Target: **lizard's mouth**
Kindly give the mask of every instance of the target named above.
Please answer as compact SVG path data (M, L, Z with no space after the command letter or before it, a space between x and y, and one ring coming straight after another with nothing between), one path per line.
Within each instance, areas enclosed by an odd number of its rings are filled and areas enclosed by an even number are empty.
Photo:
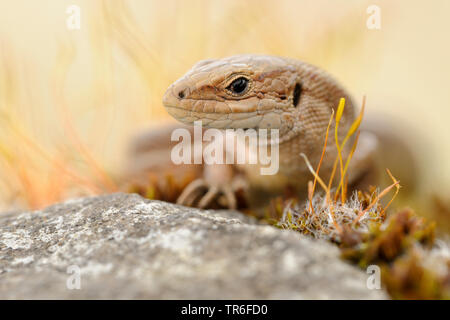
M254 130L262 129L258 124L263 116L259 115L255 112L228 113L206 112L199 112L177 106L164 105L169 114L177 120L188 125L194 125L194 122L201 121L203 126L208 128L227 129L241 129L245 131L253 129Z
M200 121L202 126L206 128L227 129L238 129L242 130L246 133L250 133L254 129L259 136L260 129L266 129L270 131L278 128L280 137L284 136L290 129L289 126L282 125L281 110L268 109L264 110L258 110L258 102L254 101L245 103L240 103L236 101L227 102L212 100L196 100L185 97L181 98L170 87L166 92L163 99L163 103L168 113L177 120L188 125L194 125L195 122Z

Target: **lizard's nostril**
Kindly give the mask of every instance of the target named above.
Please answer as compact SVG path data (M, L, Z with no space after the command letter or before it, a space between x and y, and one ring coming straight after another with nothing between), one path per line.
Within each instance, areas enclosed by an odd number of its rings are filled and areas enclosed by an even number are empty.
M184 90L182 90L178 93L178 97L181 99L183 99L185 96Z

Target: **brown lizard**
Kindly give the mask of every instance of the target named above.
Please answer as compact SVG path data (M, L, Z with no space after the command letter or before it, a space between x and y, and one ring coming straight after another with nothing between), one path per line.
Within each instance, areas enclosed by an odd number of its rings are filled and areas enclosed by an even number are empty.
M341 97L347 100L339 128L339 135L341 140L355 119L356 113L355 103L346 90L328 74L319 68L297 60L273 56L248 54L234 56L222 59L201 61L168 88L163 98L163 103L169 114L179 121L190 126L196 121L202 121L202 127L224 129L237 128L248 129L279 129L279 135L279 170L276 175L261 175L258 165L240 165L218 164L202 166L203 174L201 178L194 181L186 188L178 199L179 204L207 207L213 200L220 196L226 200L226 206L236 208L236 200L233 192L238 188L246 187L251 206L259 206L272 195L281 194L288 187L298 195L304 195L308 180L313 178L300 154L304 153L315 168L318 164L324 144L326 129L333 111L335 112ZM172 126L140 137L134 145L133 157L140 153L138 171L146 168L154 169L171 161L168 151L175 143L170 141L170 134L175 127ZM367 132L361 132L357 150L352 159L349 180L350 184L359 180L370 172L375 170L374 155L378 147L378 140L374 134ZM336 146L329 142L320 172L321 176L325 178L330 174L336 154ZM352 143L348 143L344 154L348 153ZM335 131L332 123L331 132Z

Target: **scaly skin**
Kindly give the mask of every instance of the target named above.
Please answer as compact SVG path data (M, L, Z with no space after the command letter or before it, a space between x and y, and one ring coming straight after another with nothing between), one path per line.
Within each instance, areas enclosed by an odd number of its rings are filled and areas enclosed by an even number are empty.
M355 118L355 109L352 99L342 86L321 69L297 60L272 56L256 55L238 55L223 59L200 61L184 76L170 86L164 95L163 103L168 112L177 120L189 125L201 120L204 127L223 129L234 128L279 129L279 172L275 176L260 175L258 166L252 165L240 165L239 169L250 190L251 198L257 202L267 194L279 194L288 186L299 194L304 193L307 181L313 179L299 153L305 153L314 167L318 164L323 148L326 129L333 110L337 108L340 98L346 98L346 104L339 131L341 141ZM198 189L207 186L210 190L197 205L203 208L221 192L227 197L229 207L235 207L235 201L232 196L233 186L236 177L227 165L205 166L205 179L195 181L184 192L178 202L182 204L193 204L193 198L198 197ZM372 135L361 135L359 150L352 161L351 180L355 180L368 169L370 156L376 145L376 141ZM335 139L330 139L325 158L321 168L320 175L325 178L329 175L336 155ZM237 94L231 90L230 85L233 81L242 77L247 79L247 88L241 93ZM295 87L302 89L296 100ZM351 140L346 146L352 146Z

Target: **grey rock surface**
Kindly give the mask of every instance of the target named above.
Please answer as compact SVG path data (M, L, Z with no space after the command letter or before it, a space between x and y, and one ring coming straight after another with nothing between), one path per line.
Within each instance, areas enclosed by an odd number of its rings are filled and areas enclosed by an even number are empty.
M146 200L136 195L115 194L104 196L72 200L40 211L0 216L0 299L76 299L80 298L97 299L293 299L376 299L387 298L382 290L370 290L366 288L367 274L341 260L338 249L331 244L306 238L292 231L285 231L261 224L237 212L227 211L206 211L183 207L163 202Z

